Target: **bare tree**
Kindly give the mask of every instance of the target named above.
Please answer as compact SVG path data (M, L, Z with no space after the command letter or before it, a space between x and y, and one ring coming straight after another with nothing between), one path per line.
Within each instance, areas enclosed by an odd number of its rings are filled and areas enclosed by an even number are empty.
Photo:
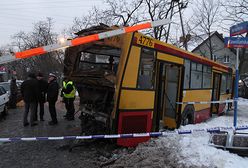
M227 15L226 16L224 19L233 22L237 23L240 22L247 21L248 13L248 0L223 0L222 5L223 6L225 7L225 11Z
M142 6L143 2L143 0L133 0L129 3L125 0L106 0L106 4L108 5L108 9L105 12L106 16L107 16L113 19L113 23L118 24L116 25L129 26L130 24L132 25L138 22L139 22L139 10Z
M22 31L18 33L16 33L13 37L14 42L12 44L16 49L20 51L33 48L42 46L43 45L47 45L58 42L57 41L57 34L53 32L53 22L51 18L48 18L44 21L40 21L34 24L34 27L32 31L28 33L26 33ZM17 70L17 72L22 73L21 77L24 78L27 71L40 71L46 73L50 71L54 71L61 72L62 70L62 61L63 63L61 56L62 54L58 52L53 52L43 55L29 58L17 61L14 66L10 63L9 67L10 66L11 66Z
M173 10L175 7L175 6L180 5L178 0L178 4L175 5L174 0L166 0L168 1L162 0L145 0L146 7L144 12L148 11L148 13L149 15L142 19L148 19L153 21L156 20L168 18L170 15L170 19L172 19L173 15L179 11ZM152 33L148 33L155 38L160 40L163 39L167 41L168 41L169 32L169 28L167 32L167 30L165 26L159 26L161 27L157 27L152 30ZM151 30L148 30L148 32L151 32ZM169 26L170 28L170 25Z
M215 30L219 23L220 19L220 1L218 0L207 0L209 1L201 0L197 0L195 3L195 8L192 10L194 11L193 18L191 24L192 27L195 27L196 34L200 34L199 33L203 34L207 34L208 41L207 45L209 49L210 57L210 59L213 59L213 46L210 36L211 38L211 33ZM199 38L204 36L198 36Z
M95 7L92 10L89 14L80 18L75 18L72 28L68 31L75 32L87 27L102 23L109 25L130 26L145 21L150 20L154 20L163 19L174 16L179 10L178 5L182 9L186 8L189 0L132 0L130 3L126 0L105 0L106 9L101 10ZM165 26L161 26L150 30L142 31L147 34L148 34L157 39L164 40L169 36L168 31ZM176 3L171 3L175 1ZM173 7L175 10L173 11Z
M223 20L226 21L230 21L227 23L230 23L229 26L237 24L241 22L247 21L248 15L248 0L226 0L222 2L222 5L225 9L226 14L223 16ZM240 61L239 66L240 72L243 73L247 73L248 71L248 69L246 68L248 64L248 55L246 52L246 48L243 48L239 56ZM248 33L246 33L246 37L248 37Z

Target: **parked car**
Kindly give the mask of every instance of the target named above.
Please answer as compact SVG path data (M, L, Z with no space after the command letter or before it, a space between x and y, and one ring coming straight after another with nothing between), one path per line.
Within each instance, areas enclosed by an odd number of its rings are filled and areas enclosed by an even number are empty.
M238 91L238 95L239 97L248 98L248 78L243 78L245 79L239 80Z
M9 96L6 90L1 86L0 87L0 119L5 119L5 117L7 114L8 108Z
M0 82L0 86L1 86L6 90L9 97L10 100L10 94L11 96L10 89L10 85L11 81L6 81L8 82ZM22 100L21 89L20 90L21 84L23 81L19 80L16 81L16 82L18 90L17 97L17 102L21 100Z

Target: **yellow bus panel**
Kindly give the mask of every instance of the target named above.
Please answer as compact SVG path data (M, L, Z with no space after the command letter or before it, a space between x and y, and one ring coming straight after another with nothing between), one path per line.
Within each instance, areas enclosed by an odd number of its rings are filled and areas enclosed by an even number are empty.
M222 68L214 67L213 66L213 71L220 73L224 72L228 72L229 71Z
M154 108L154 104L155 92L153 91L148 91L130 90L122 90L121 93L119 107L121 109L152 109Z
M140 54L141 48L136 46L132 46L129 56L127 65L126 70L124 76L123 84L122 85L123 87L136 88L137 80L138 71L139 65Z
M119 97L119 93L121 89L121 83L124 73L125 63L127 60L127 56L129 52L131 44L131 40L132 40L133 33L128 33L124 35L126 36L122 36L122 41L121 41L123 45L122 46L121 51L122 49L121 56L119 62L118 69L116 77L116 85L114 97L114 102L118 102ZM116 116L117 103L115 103L114 106L113 110L111 115L114 120Z
M166 61L171 62L178 64L183 64L184 63L184 59L177 57L167 54L158 52L157 55L157 59Z
M151 48L154 48L155 40L156 39L140 34L136 33L135 36L137 39L137 44Z
M220 97L220 101L224 101L230 99L231 99L231 94L221 94Z
M176 128L177 126L177 124L176 119L175 119L168 117L164 117L163 121L164 119L164 123L166 123L166 126L169 128Z
M183 102L193 102L198 101L196 102L205 101L203 102L207 101L211 101L212 91L210 90L186 90L188 91L183 91ZM205 109L210 108L210 104L194 104L195 111L199 111ZM183 108L187 105L183 104L185 105L182 105L182 111L185 109Z

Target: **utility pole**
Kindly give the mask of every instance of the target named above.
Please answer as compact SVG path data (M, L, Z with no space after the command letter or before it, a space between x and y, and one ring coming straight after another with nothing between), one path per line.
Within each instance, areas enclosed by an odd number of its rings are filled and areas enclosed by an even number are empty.
M187 49L188 51L187 47L188 49L187 45L187 41L188 39L185 34L183 22L182 13L181 14L182 6L184 9L186 6L186 5L183 7L184 3L182 1L180 4L180 0L171 0L171 4L172 8L171 11L170 20L172 20L173 13L175 5L175 3L177 3L179 11L180 20L182 31L183 41L183 45L186 51ZM166 42L168 42L169 33L170 32L171 22L168 27L167 34L168 32L168 35L166 37Z
M171 7L172 5L171 9L170 20L172 21L173 12L174 6L176 0L172 0L171 3ZM168 42L169 32L170 32L171 22L170 22L168 26L167 34L166 39L166 44Z
M182 9L180 5L182 5L183 5L183 1L181 4L179 2L179 0L175 0L178 2L178 6L180 18L182 31L184 41L183 39L183 47L184 45L186 52L188 50L187 47L187 40L185 34L183 22L182 18L181 9Z

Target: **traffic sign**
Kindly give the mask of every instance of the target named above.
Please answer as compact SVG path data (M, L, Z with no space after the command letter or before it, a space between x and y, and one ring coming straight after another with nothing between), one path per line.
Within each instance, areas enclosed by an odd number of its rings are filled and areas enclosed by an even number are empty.
M248 32L248 21L244 22L243 22L239 24L235 25L231 27L230 28L230 36L233 36L242 34Z
M225 37L225 47L230 48L248 48L248 37Z

